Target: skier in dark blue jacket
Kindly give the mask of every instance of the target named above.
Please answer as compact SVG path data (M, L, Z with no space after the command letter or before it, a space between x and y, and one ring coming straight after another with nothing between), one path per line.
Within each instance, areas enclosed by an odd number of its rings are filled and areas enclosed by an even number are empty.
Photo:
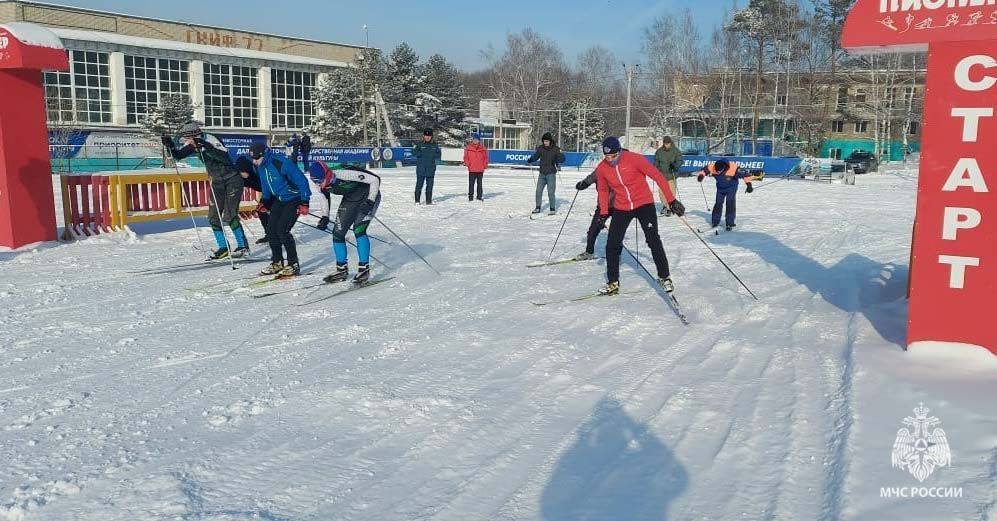
M256 143L249 148L253 164L257 167L261 180L263 195L258 211L270 213L267 234L272 252L271 265L263 270L260 274L291 277L300 274L299 265L295 242L291 230L299 216L307 215L311 194L307 179L297 166L284 155L271 149L262 144ZM283 252L286 252L287 263L285 267Z
M736 225L736 196L740 178L744 179L747 186L746 193L753 193L752 182L757 179L749 170L739 168L738 163L721 159L715 162L707 164L699 174L697 180L702 183L706 175L715 178L717 191L715 204L712 211L712 228L719 227L721 217L726 209L725 218L726 230L731 231Z

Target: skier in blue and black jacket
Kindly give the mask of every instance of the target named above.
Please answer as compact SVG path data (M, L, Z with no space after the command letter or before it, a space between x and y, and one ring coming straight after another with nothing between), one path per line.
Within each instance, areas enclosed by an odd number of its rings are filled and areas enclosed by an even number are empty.
M300 274L300 270L294 237L291 230L299 216L307 215L311 194L307 179L298 167L284 155L258 143L251 145L250 152L251 158L260 175L263 196L257 211L270 213L267 232L272 253L271 265L264 269L260 274L291 277ZM287 253L285 266L283 252Z
M761 178L748 170L740 167L737 162L730 162L724 159L720 159L715 162L707 164L698 175L697 180L701 183L707 175L716 179L716 199L711 218L711 226L716 229L720 223L721 216L725 215L726 230L731 232L736 226L736 196L739 184L739 180L743 179L747 185L746 192L753 193L753 187L752 182Z

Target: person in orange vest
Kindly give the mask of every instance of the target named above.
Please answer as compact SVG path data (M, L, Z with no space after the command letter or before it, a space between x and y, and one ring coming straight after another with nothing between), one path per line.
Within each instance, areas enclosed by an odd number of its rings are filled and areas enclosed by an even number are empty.
M736 226L736 196L740 178L744 179L747 186L747 193L753 193L752 181L757 179L746 169L741 169L737 162L731 162L721 159L706 165L697 177L697 182L702 182L707 175L716 179L716 201L712 211L712 228L718 228L721 217L725 213L726 230L731 232Z

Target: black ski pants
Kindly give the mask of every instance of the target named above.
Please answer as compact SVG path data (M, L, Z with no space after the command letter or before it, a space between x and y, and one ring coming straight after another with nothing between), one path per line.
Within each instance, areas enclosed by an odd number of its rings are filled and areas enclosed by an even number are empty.
M468 196L469 200L475 197L479 200L483 200L483 172L473 172L469 174L469 181ZM475 193L475 185L477 189Z
M271 250L271 261L275 263L283 262L285 252L288 265L298 263L295 240L291 231L298 218L297 208L301 202L297 200L286 202L275 200L270 210L270 215L266 233Z
M630 211L615 210L610 221L609 231L606 248L607 270L607 282L619 282L619 268L624 238L632 220L637 219L644 233L645 240L652 253L656 268L658 278L668 278L670 274L668 262L658 231L657 214L655 205L651 203Z

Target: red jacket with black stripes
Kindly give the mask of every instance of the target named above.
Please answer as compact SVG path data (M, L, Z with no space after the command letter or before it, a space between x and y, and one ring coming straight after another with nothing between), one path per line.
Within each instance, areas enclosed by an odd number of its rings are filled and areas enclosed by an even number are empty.
M609 216L610 204L614 210L631 211L645 205L654 203L654 197L647 183L648 178L654 181L666 196L667 203L674 201L675 197L663 174L654 167L644 156L624 149L615 165L604 160L600 162L596 169L597 184L600 216ZM610 197L611 191L615 197Z

